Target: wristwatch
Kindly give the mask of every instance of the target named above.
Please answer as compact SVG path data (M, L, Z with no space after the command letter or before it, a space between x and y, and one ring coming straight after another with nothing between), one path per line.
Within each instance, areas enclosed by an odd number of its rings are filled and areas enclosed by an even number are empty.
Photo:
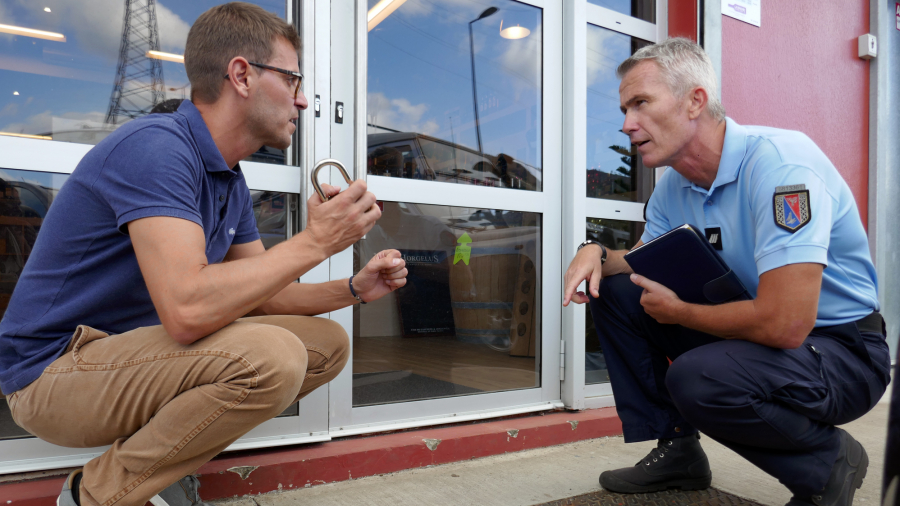
M599 242L592 240L588 239L581 243L578 247L576 251L578 251L584 247L590 244L595 244L601 247L601 265L605 263L607 259L607 248Z

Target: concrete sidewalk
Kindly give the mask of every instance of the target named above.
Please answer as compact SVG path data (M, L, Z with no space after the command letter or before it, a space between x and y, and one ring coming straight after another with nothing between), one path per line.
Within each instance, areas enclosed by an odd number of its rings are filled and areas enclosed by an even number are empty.
M655 444L650 442L626 445L620 436L586 441L353 480L279 493L273 493L218 502L222 506L292 506L322 504L341 506L361 505L374 506L512 505L526 506L598 491L597 476L604 470L630 466L646 455ZM709 456L713 471L713 487L767 505L784 505L790 498L790 493L774 479L756 468L731 451L708 438L703 438L702 443ZM880 503L880 495L888 410L887 397L863 418L843 427L865 446L870 460L867 476L862 488L856 494L854 504L876 506Z

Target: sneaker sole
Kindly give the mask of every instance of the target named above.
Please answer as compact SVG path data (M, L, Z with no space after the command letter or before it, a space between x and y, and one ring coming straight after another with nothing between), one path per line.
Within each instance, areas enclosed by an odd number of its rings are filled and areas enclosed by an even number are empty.
M612 475L605 476L601 473L600 480L600 484L605 490L616 493L647 493L663 491L670 489L679 489L688 491L693 490L703 490L709 488L711 484L711 475L706 477L674 480L667 481L652 485L638 485L624 481Z

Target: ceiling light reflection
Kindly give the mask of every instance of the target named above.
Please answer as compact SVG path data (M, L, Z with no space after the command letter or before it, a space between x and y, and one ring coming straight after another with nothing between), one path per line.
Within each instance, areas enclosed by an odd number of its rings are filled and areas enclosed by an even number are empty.
M405 0L381 0L373 7L368 11L367 18L367 31L370 31L407 1Z
M179 63L184 63L184 56L182 55L175 54L152 50L151 50L146 53L146 56L150 58L168 61Z
M37 38L54 41L66 42L66 38L63 34L14 26L10 25L0 24L0 32Z
M45 140L52 140L51 136L38 135L24 134L4 132L0 132L0 136L7 136L25 138Z
M531 33L529 29L522 27L518 25L514 27L509 27L500 31L501 37L512 40L521 39L527 37Z

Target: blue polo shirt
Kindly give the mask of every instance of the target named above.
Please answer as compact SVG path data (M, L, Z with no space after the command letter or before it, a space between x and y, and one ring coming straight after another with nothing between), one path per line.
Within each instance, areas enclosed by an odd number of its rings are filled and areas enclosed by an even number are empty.
M240 167L228 168L196 106L186 100L174 114L151 114L124 124L88 152L62 187L47 214L30 257L22 273L0 325L0 390L8 395L30 384L65 350L77 325L87 325L114 335L142 327L161 324L139 268L127 228L129 222L145 217L164 216L189 220L203 227L208 263L221 263L231 245L250 242L259 238L253 213L251 197Z
M867 237L851 190L833 165L812 140L800 132L753 126L741 126L728 117L722 154L716 178L709 190L703 189L671 169L665 171L647 205L646 214L647 224L641 240L645 243L673 228L686 223L708 230L718 228L721 235L721 256L742 281L752 296L756 296L760 275L778 267L799 263L817 263L825 266L815 326L836 325L855 321L879 309L876 273L871 259Z

